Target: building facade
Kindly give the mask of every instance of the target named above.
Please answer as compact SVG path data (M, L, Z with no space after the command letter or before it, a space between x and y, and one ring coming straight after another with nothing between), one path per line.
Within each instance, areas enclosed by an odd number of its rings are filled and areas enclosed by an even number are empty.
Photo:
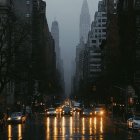
M61 89L62 90L57 92L60 92L62 92L60 93L64 92L64 73L63 64L63 60L61 58L61 54L59 42L59 25L57 21L53 21L52 23L51 30L51 34L54 40L55 47L56 59L56 66L57 72L58 84L60 84L59 86Z
M0 2L0 100L6 104L11 104L14 102L13 97L14 96L15 88L14 79L10 78L12 77L13 66L14 56L13 52L12 39L10 35L11 34L12 20L13 17L12 16L13 11L12 6L12 1L8 0L3 0L1 1Z
M98 6L98 10L99 11L95 12L95 17L93 23L92 21L91 30L89 33L87 44L88 49L87 53L88 65L88 72L87 74L90 79L91 82L96 81L99 76L100 76L102 68L102 64L101 51L100 46L103 40L106 40L106 36L107 22L107 15L106 10L105 1L99 1Z

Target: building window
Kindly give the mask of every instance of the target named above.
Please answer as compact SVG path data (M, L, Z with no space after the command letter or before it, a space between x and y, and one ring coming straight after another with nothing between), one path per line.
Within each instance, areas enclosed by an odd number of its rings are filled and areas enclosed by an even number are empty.
M103 17L106 17L108 15L106 14L102 14Z
M102 39L99 39L100 44L102 41Z
M98 37L101 38L101 34L99 34Z
M102 27L106 27L106 24L102 24Z
M102 29L102 32L106 32L106 29Z
M106 19L102 19L102 22L106 22Z
M92 43L96 43L96 40L92 40Z

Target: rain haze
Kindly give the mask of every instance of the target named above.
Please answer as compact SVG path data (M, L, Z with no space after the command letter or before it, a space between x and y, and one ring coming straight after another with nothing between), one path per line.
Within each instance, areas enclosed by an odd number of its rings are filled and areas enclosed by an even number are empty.
M51 29L51 27L52 21L57 20L59 24L60 40L61 57L62 57L64 65L64 69L65 85L65 91L67 95L69 95L71 90L71 75L73 70L72 66L72 62L74 62L75 58L75 54L76 46L79 42L79 22L82 4L83 2L83 0L46 0L46 13L49 26L49 29ZM97 9L98 1L100 0L88 0L88 4L91 18L91 22L92 22L94 18L94 14Z

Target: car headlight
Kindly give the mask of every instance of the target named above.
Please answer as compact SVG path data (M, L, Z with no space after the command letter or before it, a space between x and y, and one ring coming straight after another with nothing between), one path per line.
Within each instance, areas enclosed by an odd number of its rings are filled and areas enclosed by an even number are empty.
M21 120L21 117L16 118L19 120Z
M10 117L6 120L11 120L11 117Z
M102 116L104 112L102 111L100 113Z

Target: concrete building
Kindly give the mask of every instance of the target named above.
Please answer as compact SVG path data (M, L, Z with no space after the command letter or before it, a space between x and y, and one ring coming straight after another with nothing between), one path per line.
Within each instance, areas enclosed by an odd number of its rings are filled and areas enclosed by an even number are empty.
M85 43L86 43L88 37L88 33L90 29L90 17L88 5L87 0L84 0L83 3L80 16L80 20L79 31L79 41L80 41L82 37Z
M76 66L76 74L75 72L76 76L76 89L78 90L80 82L81 81L83 80L83 71L84 63L83 65L84 60L84 56L85 44L83 38L81 38L80 42L76 47L76 56L75 60Z
M60 66L60 52L59 39L59 26L57 21L53 21L52 24L51 29L51 33L53 38L55 42L55 46L56 58L56 66L58 70Z
M12 64L14 60L13 57L13 55L11 55L11 51L10 51L12 47L11 44L11 35L10 37L11 29L10 31L12 20L12 4L10 0L1 0L0 3L0 76L0 103L4 102L4 104L11 104L15 101L13 99L14 95L15 87L14 89L15 84L14 83L14 79L12 79L10 74L11 70L12 67L13 69L13 65ZM9 52L6 51L9 50ZM10 62L9 60L10 58Z
M23 100L25 101L24 97L25 95L28 96L30 87L29 79L30 75L29 73L31 73L30 70L32 66L31 62L32 52L32 33L31 29L33 12L33 0L20 0L22 1L17 0L13 0L13 10L15 18L15 23L16 25L14 29L15 35L15 42L19 40L20 37L21 39L21 40L19 44L17 46L15 53L15 69L16 73L15 82L15 100L20 102L19 100L23 101Z
M27 21L27 20L31 20L32 15L33 1L34 0L19 0L21 1L17 0L13 0L14 8L14 12L18 18L20 18Z
M87 1L85 0L83 4L82 11L80 17L80 42L78 46L76 48L76 60L75 58L76 66L76 76L72 79L74 79L75 86L74 84L75 92L78 94L84 97L88 96L86 94L87 92L91 92L90 89L94 85L95 85L96 80L98 79L101 74L102 61L101 54L100 46L102 42L102 41L106 39L106 27L107 17L106 10L105 1L99 1L98 7L98 11L95 14L94 21L93 21L91 26L91 30L89 31L89 24L90 18L88 8ZM88 19L85 19L85 15L86 17ZM89 32L85 32L86 31L87 31Z
M63 65L63 61L61 57L60 49L59 40L59 25L57 21L53 21L52 23L51 30L51 34L54 40L55 47L56 59L56 66L57 70L58 80L60 82L57 82L61 84L60 85L63 89L64 91L64 72ZM61 92L63 92L62 90Z
M12 19L10 26L14 28L7 28L7 30L12 29L12 32L4 35L6 39L12 39L12 43L9 43L9 40L7 40L4 46L9 46L14 43L18 42L15 46L13 57L14 55L14 60L12 63L12 67L8 67L11 75L9 76L14 80L14 84L10 82L7 84L8 86L6 93L8 93L7 97L7 101L14 102L20 104L27 103L31 103L31 98L37 91L41 95L53 94L58 90L56 90L58 86L57 82L56 71L56 59L54 41L49 30L46 17L46 3L41 0L14 0L11 6L7 1L0 1L0 30L2 29L2 25L5 25L5 21L8 17L8 22L10 22L9 15L14 15L14 20ZM13 13L8 9L12 7ZM0 39L0 46L2 42ZM11 63L11 58L10 61Z
M134 74L134 82L138 89L139 89L139 93L140 93L140 88L139 88L140 86L140 2L137 0L135 0L134 3L135 18L135 21L136 25L135 23L136 27L135 25L136 36L135 43L136 52L135 61L136 59L135 65L136 63L135 68L136 68Z
M101 53L100 46L103 40L106 40L106 28L107 18L106 7L104 1L102 0L103 1L99 1L98 6L98 10L99 11L95 12L95 17L93 23L92 21L91 30L89 33L87 44L88 49L87 53L88 61L88 72L87 74L90 79L91 82L96 81L96 79L100 76L101 72L102 62L101 57Z

